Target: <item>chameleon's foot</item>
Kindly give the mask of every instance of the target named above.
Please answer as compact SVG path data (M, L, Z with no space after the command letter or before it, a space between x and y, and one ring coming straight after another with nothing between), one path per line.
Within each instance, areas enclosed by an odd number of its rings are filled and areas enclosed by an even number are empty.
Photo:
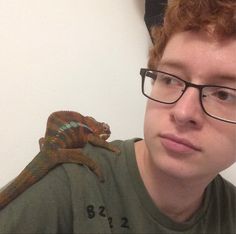
M110 145L108 146L109 148L108 149L116 154L120 154L120 152L121 152L119 148L115 146L110 143L106 142Z
M118 147L115 146L101 138L98 137L92 134L91 133L88 137L88 142L89 142L93 145L101 147L109 150L117 154L120 154L120 149L119 151Z
M120 148L119 150L116 146L114 151L116 154L120 154L121 153Z
M105 181L104 177L99 167L98 167L94 169L89 168L95 173L95 174L98 178L101 183L104 183Z
M58 157L61 164L62 163L75 163L85 165L97 176L100 182L104 182L105 181L100 167L99 166L96 162L84 154L81 149L59 149L56 157Z

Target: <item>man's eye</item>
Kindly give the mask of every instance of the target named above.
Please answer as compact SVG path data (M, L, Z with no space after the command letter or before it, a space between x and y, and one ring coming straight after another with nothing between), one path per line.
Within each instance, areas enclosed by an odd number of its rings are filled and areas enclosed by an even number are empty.
M236 103L236 91L234 90L230 90L222 89L224 90L219 90L214 92L213 94L212 92L212 96L216 98L220 101L221 101Z
M215 96L222 100L227 100L230 96L230 94L224 91L220 91L216 93Z
M169 76L160 76L162 77L158 77L158 82L163 85L168 85L168 86L172 85L176 86L181 85L181 82L174 78Z
M168 85L174 83L172 78L168 77L162 77L164 78L160 79L160 81Z

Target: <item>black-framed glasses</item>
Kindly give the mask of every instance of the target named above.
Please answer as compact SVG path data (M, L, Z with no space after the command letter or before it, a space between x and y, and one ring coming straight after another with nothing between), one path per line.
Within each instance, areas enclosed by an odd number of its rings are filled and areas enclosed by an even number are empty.
M184 94L188 87L192 87L199 90L199 98L201 106L203 110L207 115L219 120L230 123L236 124L236 89L228 87L223 86L211 85L199 85L192 83L186 81L174 75L161 71L143 68L141 68L140 73L142 80L142 94L151 100L166 104L173 104L177 102Z

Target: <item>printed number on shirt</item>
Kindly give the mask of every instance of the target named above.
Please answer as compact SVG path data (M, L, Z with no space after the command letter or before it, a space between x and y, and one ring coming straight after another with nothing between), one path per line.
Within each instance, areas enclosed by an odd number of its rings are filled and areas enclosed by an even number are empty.
M106 216L107 218L110 226L110 228L114 228L113 220L114 221L112 217L107 217L107 216L106 213L106 208L104 206L100 206L96 208L94 205L88 205L86 209L87 213L87 217L90 219L92 219L96 217L96 216L100 216L105 218ZM128 218L124 217L121 217L120 222L120 227L128 229L130 228L129 225Z

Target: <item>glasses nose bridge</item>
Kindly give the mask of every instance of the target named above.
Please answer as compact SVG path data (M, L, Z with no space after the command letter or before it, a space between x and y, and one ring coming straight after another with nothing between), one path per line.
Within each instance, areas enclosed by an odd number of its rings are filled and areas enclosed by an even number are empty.
M184 84L185 82L185 87L183 91L181 96L179 97L177 101L179 101L185 94L188 88L194 88L198 90L198 99L200 103L200 104L202 107L203 109L202 98L202 90L204 87L204 85L199 85L186 81L183 80Z
M185 94L186 90L190 87L197 89L199 91L199 95L201 96L202 90L204 86L205 85L198 85L190 82L184 81L185 83L185 87L184 92Z

